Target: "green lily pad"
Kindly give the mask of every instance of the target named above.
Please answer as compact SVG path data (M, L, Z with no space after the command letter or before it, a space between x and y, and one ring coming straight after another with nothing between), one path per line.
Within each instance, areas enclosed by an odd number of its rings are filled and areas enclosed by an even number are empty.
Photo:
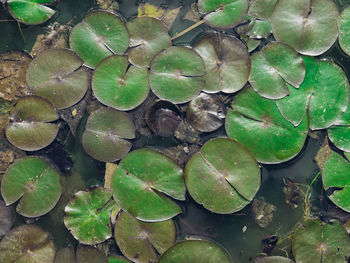
M12 211L10 207L6 206L6 204L4 201L0 200L0 239L9 232L12 227L13 223L13 218Z
M327 129L329 139L330 139L335 146L343 151L348 152L350 152L350 126L333 126Z
M129 32L130 38L130 48L128 51L129 61L134 65L140 67L149 67L151 61L156 54L162 50L171 46L171 41L169 36L168 31L160 20L154 18L148 17L140 17L134 19L126 24L127 28Z
M249 79L250 83L256 92L257 92L262 96L271 99L279 99L289 95L289 90L287 84L288 83L297 89L304 80L305 72L305 67L302 58L297 54L295 50L284 44L276 42L272 42L261 50L259 53L255 53L251 58L252 63L251 72Z
M344 227L337 221L332 222L328 224L324 224L318 220L309 220L303 223L303 226L298 229L293 236L292 243L292 250L296 262L311 263L329 263L340 262L346 263L347 259L350 255L350 241L347 233Z
M55 13L55 11L48 7L42 4L49 4L54 2L56 0L8 0L7 2L10 14L18 21L25 24L31 25L35 25L40 24L45 22L52 17Z
M227 138L216 138L207 142L198 153L194 154L186 164L185 175L186 186L191 196L197 203L201 204L207 209L216 213L227 214L236 212L244 208L254 197L260 186L260 168L255 158L250 151L235 141Z
M350 159L350 153L345 152L344 154L349 161Z
M282 117L274 101L259 96L250 86L238 94L231 105L232 109L227 111L225 126L228 137L236 140L247 147L255 156L259 162L266 163L280 163L291 159L301 151L307 136L308 126L308 119L306 114L298 127L294 127L292 124Z
M262 39L268 37L271 33L271 25L269 20L262 20L254 19L249 23L247 35L248 37L258 39Z
M350 56L350 7L349 7L345 9L344 10L341 14L338 21L339 35L339 42L340 46L345 53Z
M37 263L49 262L53 262L55 255L55 249L54 245L47 232L44 231L39 227L35 225L20 225L12 230L1 240L0 245L0 262L6 263L9 262Z
M254 0L250 2L250 4L248 14L249 16L263 20L269 20L272 14L276 4L279 1L277 0Z
M325 164L324 168L322 172L322 180L324 189L330 191L329 198L331 201L339 207L348 212L350 212L350 195L349 197L350 189L350 177L349 179L350 171L350 163L337 153L332 152Z
M37 217L46 214L55 207L61 195L62 189L59 173L45 161L38 157L30 156L32 157L26 157L17 161L9 167L2 179L1 186L1 193L3 198L7 205L11 205L19 200L16 210L19 214L28 217Z
M246 44L249 52L251 52L257 48L260 45L261 41L260 39L249 38L247 35L249 25L248 24L244 24L237 27L236 28L237 33L239 34L241 38Z
M75 263L75 254L73 249L71 248L65 247L67 248L60 249L56 254L54 263Z
M93 68L101 61L108 56L115 54L122 55L127 49L129 45L129 35L126 27L120 18L112 13L104 11L94 11L85 17L85 19L74 27L71 32L69 40L71 48L83 59L86 66Z
M261 256L263 257L258 257L255 259L255 263L292 263L295 262L287 258L279 256Z
M181 208L175 203L169 197L179 200L185 200L185 194L186 190L184 182L182 169L173 161L164 155L153 150L149 149L139 149L130 153L120 162L118 167L112 177L111 187L114 192L114 199L121 208L138 219L144 221L163 221L173 217L181 212Z
M75 104L82 99L86 92L89 85L89 73L87 69L82 66L83 62L73 51L66 49L48 49L36 57L30 64L27 71L26 76L27 83L34 93L36 95L46 98L58 109L62 109L67 108Z
M158 258L158 254L162 254L175 243L176 233L175 223L171 220L167 220L162 222L157 222L149 223L140 221L136 219L124 212L122 212L118 218L115 227L115 239L121 251L126 257L134 262L140 263L157 262Z
M108 258L108 263L130 263L133 261L130 261L127 259L121 256L112 256Z
M205 23L215 28L225 29L232 28L240 23L245 17L247 13L248 7L248 2L245 0L199 0L197 5L199 12L203 14Z
M174 103L184 103L189 101L198 95L204 86L204 81L202 77L205 73L205 67L202 58L193 50L185 47L175 46L166 49L157 54L151 63L149 82L152 90L160 99L167 100Z
M135 129L132 121L126 113L109 108L101 108L91 113L87 121L84 133L82 139L82 144L86 152L95 159L105 162L113 162L122 158L128 153L132 145L130 142L125 139L131 139L135 138Z
M148 81L149 73L146 68L138 68L129 64L127 56L114 55L106 58L98 64L92 78L92 87L95 97L101 102L106 105L122 111L130 110L140 105L146 98L150 90Z
M76 263L108 263L108 260L106 256L99 250L94 247L88 246L79 245L76 252Z
M52 123L48 123L58 119L58 115L50 102L45 99L35 96L31 96L19 100L11 113L13 117L14 121L9 124L6 129L6 137L14 146L22 150L31 151L38 150L47 146L56 138L59 129L57 125Z
M303 59L306 71L305 78L299 89L290 88L290 95L282 99L277 101L278 108L284 117L296 126L302 121L307 111L310 119L310 129L314 130L327 128L339 121L347 107L349 99L349 84L346 75L343 70L332 61L326 60L318 60L314 58L304 56Z
M180 262L203 263L211 263L215 262L226 263L232 263L230 257L224 249L213 243L205 240L185 240L177 243L166 251L160 258L158 262L161 263L176 263Z
M210 34L201 39L194 47L194 50L203 58L207 73L204 77L205 83L204 91L210 93L215 93L221 91L228 93L236 92L241 89L247 83L250 71L250 60L249 53L246 46L239 40L235 37L221 34Z
M75 238L84 244L95 244L103 242L112 236L110 218L111 211L118 207L112 198L113 193L110 190L98 187L90 191L80 191L76 193L73 199L69 202L65 208L65 214L64 223L67 228Z
M276 5L271 18L272 31L276 40L288 44L302 54L312 56L321 55L333 45L338 36L338 28L337 23L339 15L337 8L334 2L330 0L301 0L296 2L288 0L280 0Z

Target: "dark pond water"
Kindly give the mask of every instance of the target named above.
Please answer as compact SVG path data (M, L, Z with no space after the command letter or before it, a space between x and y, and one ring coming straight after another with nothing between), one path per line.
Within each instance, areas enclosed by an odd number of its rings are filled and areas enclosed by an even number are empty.
M274 249L274 254L285 255L290 253L290 246L288 237L294 229L304 218L304 207L302 199L297 208L293 208L285 203L283 191L283 178L288 178L299 184L304 191L318 172L318 168L314 160L323 140L326 136L325 132L317 132L314 137L309 136L302 152L294 159L281 165L262 165L262 185L256 197L275 205L276 209L272 223L265 229L261 229L252 218L250 205L234 215L220 215L211 213L198 205L188 196L187 201L179 204L183 207L183 213L175 219L178 229L178 240L185 239L194 236L201 236L215 241L226 249L231 255L235 262L251 262L255 255L263 251L262 238L271 235L277 235L282 242ZM42 217L36 223L51 233L57 249L71 245L77 245L75 241L63 225L63 214L64 207L73 194L90 186L103 185L104 164L95 161L85 154L80 143L80 134L84 127L84 120L79 127L80 132L76 138L69 138L66 147L74 163L73 169L68 173L64 175L64 193L56 208L48 214ZM96 7L93 0L61 0L55 8L57 12L54 18L42 26L22 26L25 42L23 41L16 22L5 20L11 20L5 10L0 9L0 53L14 49L22 49L30 51L35 41L37 35L48 31L48 26L55 21L64 24L73 19L73 24L80 22L88 10ZM173 1L174 0L162 1L151 0L150 3L155 5L172 8L182 6L181 11L175 22L171 32L178 32L194 23L183 18L193 0ZM323 57L334 59L338 64L342 66L350 79L350 57L344 55L336 43ZM118 1L122 15L127 19L137 15L138 0L121 0ZM194 41L208 28L204 25L176 40L175 44L188 44ZM155 138L141 138L135 145L143 145L145 141L156 147L174 144L174 140L168 141ZM313 186L312 193L312 199L317 207L321 196L323 197L321 182L320 178ZM336 0L340 11L350 4L350 0ZM17 225L25 221L17 215Z

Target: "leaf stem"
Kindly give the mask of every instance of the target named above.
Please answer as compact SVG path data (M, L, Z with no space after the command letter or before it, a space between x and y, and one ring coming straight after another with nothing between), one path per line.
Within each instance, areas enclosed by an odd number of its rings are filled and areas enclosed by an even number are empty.
M200 20L200 21L187 28L181 32L176 34L170 39L172 40L176 39L181 36L192 30L197 27L203 24L204 22L204 20Z

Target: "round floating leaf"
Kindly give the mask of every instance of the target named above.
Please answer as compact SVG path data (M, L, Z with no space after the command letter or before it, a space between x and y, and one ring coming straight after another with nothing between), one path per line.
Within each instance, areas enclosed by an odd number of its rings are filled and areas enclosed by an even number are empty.
M31 62L28 68L26 75L27 83L34 92L33 94L46 98L58 109L62 109L67 108L77 103L81 99L82 99L86 92L89 84L89 73L87 69L82 67L83 62L74 52L67 49L49 49L44 51Z
M183 177L182 170L178 165L166 156L151 149L139 149L130 153L121 161L112 178L112 182L111 186L114 192L114 199L121 208L140 220L145 221L163 221L171 218L181 212L181 208L167 196L180 200L185 200L185 194L186 190Z
M350 7L348 7L342 12L338 21L339 35L339 43L343 51L350 56Z
M27 217L37 217L45 214L55 207L60 197L62 190L59 173L54 169L45 161L38 157L26 157L17 161L9 167L5 175L3 176L1 184L1 191L3 198L7 205L12 204L19 200L19 204L17 206L16 211L20 214Z
M74 237L82 243L87 244L95 244L103 242L112 236L110 219L111 211L117 208L116 204L112 198L112 192L103 188L96 188L90 191L80 191L76 193L73 199L69 202L65 208L65 214L64 223Z
M13 224L13 217L12 212L10 207L7 207L5 202L0 200L0 239L9 232Z
M39 227L35 225L20 225L12 230L4 237L0 243L0 262L11 262L40 263L53 262L55 255L55 249L54 245L47 232L45 232Z
M11 113L13 117L14 121L7 126L6 131L6 137L13 145L20 149L28 151L33 151L38 150L47 146L56 138L59 129L57 125L49 122L57 120L58 118L56 111L48 101L39 97L34 96L30 97L26 97L18 101Z
M149 67L151 61L156 54L162 50L171 46L171 42L170 37L167 30L161 21L157 19L149 17L141 17L133 19L131 22L127 22L127 28L129 32L130 38L130 48L128 51L129 61L134 65L140 67Z
M337 221L332 222L328 224L324 224L318 220L309 220L303 223L303 226L298 229L293 236L292 243L292 250L296 262L311 263L328 263L341 262L346 263L347 259L350 255L350 243L348 235L343 226Z
M187 119L192 126L198 130L204 132L210 132L215 130L221 127L224 123L226 112L226 108L224 103L219 96L213 95L209 95L205 93L201 93L200 95L191 101L187 109L186 116Z
M348 212L350 212L350 177L349 179L350 171L350 163L338 154L334 152L332 152L325 164L322 174L323 187L329 194L329 199L335 204L339 207Z
M56 254L54 263L75 263L75 254L73 249L71 248L66 247L58 251Z
M85 65L94 68L100 61L109 56L115 54L123 55L129 45L129 35L123 21L117 16L111 13L103 11L95 11L86 16L84 20L73 28L71 32L69 42L70 42L70 46L84 61Z
M246 46L241 41L234 37L221 34L212 34L203 38L194 46L194 50L198 52L203 59L206 67L207 74L203 76L205 83L204 91L210 93L215 93L221 91L228 93L238 92L247 82L250 71L250 60L249 53Z
M171 220L150 223L142 222L123 212L118 218L115 227L115 239L122 253L128 258L134 262L140 263L157 262L158 257L157 253L161 254L174 244L176 236L176 230L174 222Z
M161 263L176 263L180 262L203 263L211 263L215 262L226 263L230 263L232 262L227 252L217 245L211 242L203 240L187 240L179 242L167 250L160 258L158 262Z
M328 135L329 138L336 147L346 152L350 152L350 126L332 126L331 128L327 129Z
M343 70L332 61L326 60L318 60L314 58L304 56L303 59L306 70L305 79L298 89L290 88L290 95L282 99L277 101L277 105L282 115L288 120L296 126L301 122L306 114L305 113L307 110L310 120L310 128L313 130L327 128L339 121L347 107L350 93L348 80Z
M258 257L255 259L255 263L292 263L295 262L287 258L279 256L261 256L263 257Z
M279 1L277 0L253 0L250 4L248 15L259 19L265 20L269 20L272 14L276 4Z
M99 250L93 247L89 246L85 246L79 245L76 252L76 263L108 263L108 260L106 256Z
M198 9L200 13L204 14L204 21L209 25L215 28L219 28L224 29L232 28L240 23L247 14L248 4L247 0L199 0L197 6L198 4Z
M253 88L262 96L271 99L279 99L284 97L289 94L289 90L287 84L288 83L297 89L304 80L305 72L305 67L302 58L297 54L295 50L284 44L276 42L272 42L261 50L259 53L255 53L251 58L252 64L250 78L249 76L249 81Z
M271 26L270 21L266 20L260 20L254 19L249 23L247 35L248 37L253 38L260 39L268 37L271 33Z
M127 114L110 108L100 108L99 110L92 112L88 119L82 139L82 143L85 150L88 154L99 161L108 162L113 162L122 158L128 153L132 145L130 142L124 139L131 139L135 138L135 129L133 123Z
M133 261L130 261L127 259L121 256L112 256L108 258L108 262L111 263L130 263Z
M277 41L283 42L289 45L295 49L300 53L305 55L316 56L322 54L330 48L336 40L338 36L338 30L337 23L339 14L336 6L334 2L330 0L301 0L297 1L281 0L276 5L271 18L272 31Z
M128 60L126 56L115 55L106 58L102 62L98 64L92 78L92 88L97 99L105 105L121 110L130 110L140 105L146 98L150 90L148 81L149 73L146 68L139 68L129 65Z
M282 117L274 101L261 97L251 88L247 88L236 96L232 104L232 108L227 113L225 125L228 137L232 138L243 144L253 153L259 162L266 163L280 163L291 159L301 151L307 136L308 126L308 120L306 114L298 127L294 127L292 124Z
M345 152L344 154L349 161L350 159L350 153Z
M255 158L250 151L235 141L227 138L217 138L209 141L201 148L200 152L194 154L187 163L185 170L185 176L186 186L191 196L197 203L201 204L207 209L215 213L228 214L241 210L253 199L260 186L260 168Z
M56 0L7 0L9 11L14 18L20 22L26 24L31 25L35 25L43 23L49 19L54 15L55 11L48 7L41 4L47 4L52 3Z
M176 103L184 103L189 101L198 95L204 86L204 81L202 77L205 73L204 63L201 57L194 51L185 47L175 46L166 49L157 54L151 63L151 68L149 81L152 91L161 99L167 100Z

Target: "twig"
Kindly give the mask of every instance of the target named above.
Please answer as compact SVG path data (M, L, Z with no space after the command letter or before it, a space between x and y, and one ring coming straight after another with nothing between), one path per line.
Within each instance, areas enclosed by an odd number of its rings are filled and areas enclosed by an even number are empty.
M21 28L20 23L17 21L18 26L19 30L19 31L24 42L26 42L25 39L24 35Z
M194 24L186 29L179 33L175 34L176 35L172 37L171 40L173 40L183 35L197 27L204 23L204 20L200 20L200 21Z

